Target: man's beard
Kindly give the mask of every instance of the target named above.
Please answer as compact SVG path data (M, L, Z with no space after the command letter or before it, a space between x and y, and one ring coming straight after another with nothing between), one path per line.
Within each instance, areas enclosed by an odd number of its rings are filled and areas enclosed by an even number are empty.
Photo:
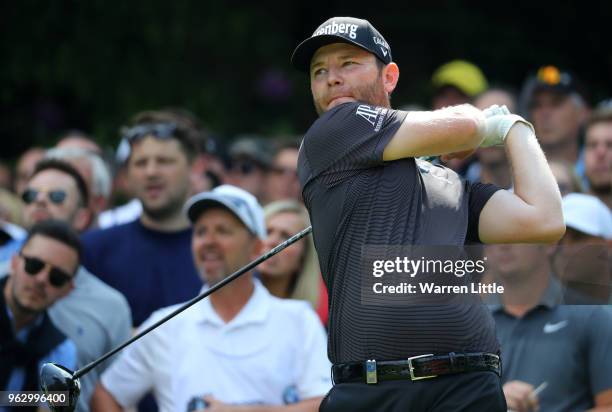
M233 271L230 271L224 264L224 266L216 276L212 277L209 275L207 276L205 272L203 277L208 285L208 287L213 287L219 283L224 280L232 274L233 274Z
M11 291L13 302L14 304L21 313L25 315L35 315L41 312L42 312L42 310L34 309L27 306L23 304L18 296L16 288L16 284L13 284L12 290Z
M591 191L598 196L606 196L612 194L612 182L608 181L609 182L601 182L595 183L590 180L592 179L588 179Z
M168 219L172 217L181 211L184 203L185 202L184 198L178 197L174 199L170 199L168 203L159 207L155 208L151 208L144 202L142 202L143 209L144 213L148 216L153 220L158 221L163 221Z
M352 96L358 101L375 106L390 107L390 100L389 96L384 89L381 78L378 78L370 84L362 85L353 89ZM315 108L320 117L326 110L318 104L316 100L313 99Z

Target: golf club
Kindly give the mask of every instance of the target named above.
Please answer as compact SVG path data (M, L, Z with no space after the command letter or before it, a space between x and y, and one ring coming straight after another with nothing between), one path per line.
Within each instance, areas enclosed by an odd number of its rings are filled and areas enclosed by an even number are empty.
M68 394L66 401L59 405L49 405L52 412L74 412L80 391L80 383L78 378L84 375L101 363L132 343L201 300L218 290L284 249L311 233L313 227L309 226L240 269L199 295L187 302L182 306L114 349L74 372L60 365L52 363L43 364L40 377L40 386L47 396L54 392L63 392Z

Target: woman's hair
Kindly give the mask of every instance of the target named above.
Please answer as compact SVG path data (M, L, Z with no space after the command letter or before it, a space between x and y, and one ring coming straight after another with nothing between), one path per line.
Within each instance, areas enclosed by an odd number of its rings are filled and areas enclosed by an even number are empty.
M301 260L301 264L295 277L290 284L293 286L289 292L289 298L294 299L306 300L316 309L318 305L320 297L320 268L312 236L308 236L301 240L304 242L304 248ZM294 213L300 217L302 224L302 229L310 225L309 215L306 209L300 202L293 200L282 200L270 203L264 209L264 213L266 221L273 216L282 213Z

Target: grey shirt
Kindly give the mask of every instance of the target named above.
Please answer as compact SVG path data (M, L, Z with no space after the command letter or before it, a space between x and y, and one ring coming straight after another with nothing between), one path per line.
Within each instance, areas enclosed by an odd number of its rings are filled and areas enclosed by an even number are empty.
M49 310L50 316L56 326L74 342L77 348L77 367L80 368L93 361L125 341L131 336L131 313L125 297L119 292L104 283L80 265L75 280L75 287L69 295L55 303ZM108 365L108 361L80 378L81 392L78 403L78 412L89 411L89 403L100 374ZM9 271L7 262L1 262L0 267L0 277L4 277Z
M547 381L547 387L538 395L540 410L549 412L562 411L582 411L593 407L595 395L612 387L612 310L606 306L568 305L561 304L563 292L559 283L552 276L549 284L537 306L529 311L521 318L516 318L504 311L503 306L499 304L491 305L496 325L498 339L501 345L501 353L503 364L502 383L517 380L524 381L536 387Z

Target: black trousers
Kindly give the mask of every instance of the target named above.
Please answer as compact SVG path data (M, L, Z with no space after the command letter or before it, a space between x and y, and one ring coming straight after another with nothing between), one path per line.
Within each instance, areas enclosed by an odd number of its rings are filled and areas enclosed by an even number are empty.
M507 408L500 379L494 372L471 372L418 381L389 381L371 385L359 383L348 383L338 384L333 387L321 403L319 412L471 412L506 412Z

